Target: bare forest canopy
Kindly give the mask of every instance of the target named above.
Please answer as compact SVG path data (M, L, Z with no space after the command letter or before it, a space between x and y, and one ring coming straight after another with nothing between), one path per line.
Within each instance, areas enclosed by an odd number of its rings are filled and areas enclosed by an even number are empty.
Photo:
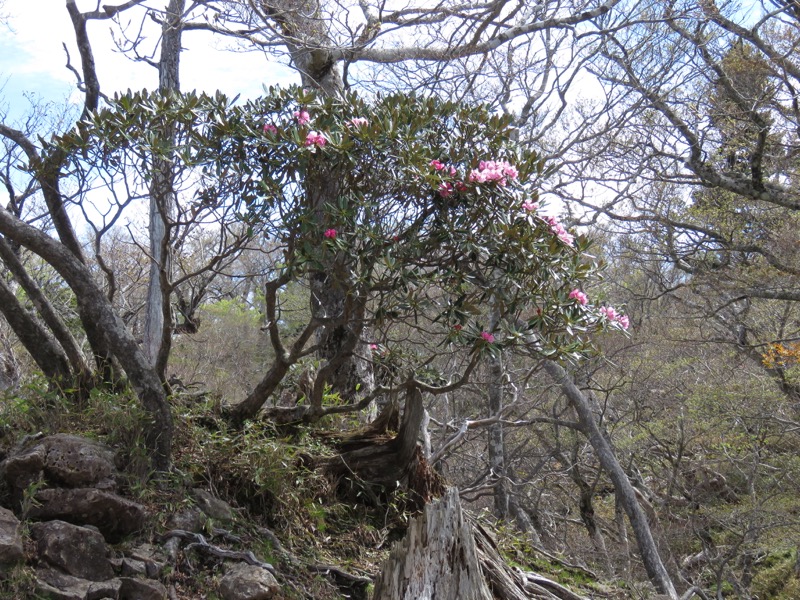
M800 598L798 454L800 447L800 100L800 4L785 0L755 2L592 0L455 2L343 0L142 0L96 5L68 0L60 10L72 26L78 55L67 57L81 106L31 105L28 116L12 121L0 100L0 385L9 402L39 377L61 399L79 408L97 389L134 394L143 413L142 438L153 473L168 473L174 464L176 399L199 389L220 399L226 421L239 432L254 422L325 430L347 438L338 457L314 465L337 477L357 480L374 501L403 492L422 504L437 494L439 478L458 489L465 504L486 511L541 551L566 556L609 578L628 582L632 596L653 590L668 597ZM199 33L294 68L302 85L270 88L251 101L181 89L181 55L186 40ZM112 50L153 68L151 91L106 89L94 59ZM98 25L113 30L117 48L100 47L92 36Z

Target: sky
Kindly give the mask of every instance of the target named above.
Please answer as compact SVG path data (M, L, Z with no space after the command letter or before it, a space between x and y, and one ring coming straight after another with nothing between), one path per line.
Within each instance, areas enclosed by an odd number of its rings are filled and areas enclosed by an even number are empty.
M66 67L66 54L62 44L67 44L72 63L78 67L80 63L65 0L0 0L0 15L7 17L7 24L0 24L0 114L4 108L11 123L20 117L28 106L25 94L32 94L43 100L62 104L66 98L80 103L81 95L76 88L76 77ZM232 52L208 33L191 31L184 34L184 51L181 56L181 86L184 91L194 90L214 92L219 89L230 96L240 94L244 98L253 98L262 93L264 85L297 83L299 79L289 67L269 61L261 52ZM116 50L111 33L112 21L94 21L89 23L89 35L92 40L102 92L110 96L116 91L151 89L157 87L157 71L144 63L134 62ZM96 1L77 0L81 11L95 10ZM148 32L148 41L156 41L158 30L154 28ZM135 29L140 19L127 17Z

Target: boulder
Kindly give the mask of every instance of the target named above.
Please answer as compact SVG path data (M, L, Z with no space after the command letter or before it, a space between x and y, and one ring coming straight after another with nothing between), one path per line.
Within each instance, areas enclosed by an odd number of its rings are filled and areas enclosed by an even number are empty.
M97 527L107 540L115 542L124 536L141 530L145 522L146 512L143 506L112 493L92 488L69 489L59 488L39 490L35 496L38 505L31 508L27 513L28 519L49 520L57 519L77 525L91 525Z
M158 581L147 579L141 579L125 577L120 577L121 584L118 596L119 600L166 600L167 596L167 590L165 586Z
M98 442L67 434L58 434L41 438L34 438L24 442L10 453L8 457L0 463L0 474L10 486L18 502L21 498L21 493L33 483L42 479L48 484L73 488L91 487L107 490L116 490L116 471L113 460L115 455L112 449Z
M109 549L100 533L92 529L77 526L59 520L33 524L31 528L32 537L37 542L37 552L40 560L61 571L73 576L92 581L102 581L113 578L114 574L111 563L108 559Z
M122 583L119 578L112 579L100 582L92 582L86 594L86 600L102 600L110 598L115 599L119 598L119 593Z
M41 568L36 570L37 584L37 588L44 597L56 600L74 600L72 599L84 600L92 584L93 583L85 579L62 573L49 568Z
M46 479L63 486L72 488L93 487L100 489L113 489L117 486L114 477L116 473L114 462L114 451L106 445L80 437L66 434L57 434L44 438L41 442L46 450L46 455L44 468Z
M24 557L24 553L20 529L20 522L10 510L0 507L0 567L21 561Z
M220 582L219 589L220 596L224 600L262 600L273 598L280 590L280 586L274 576L268 571L260 567L246 564L235 564L230 567Z

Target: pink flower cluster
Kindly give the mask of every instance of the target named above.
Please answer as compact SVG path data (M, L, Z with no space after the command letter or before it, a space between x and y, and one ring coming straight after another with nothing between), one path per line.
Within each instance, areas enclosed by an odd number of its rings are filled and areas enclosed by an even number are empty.
M538 203L536 203L529 201L527 201L522 204L522 207L525 211L530 212L535 212L539 207Z
M559 239L563 243L571 247L574 242L574 236L568 232L566 230L555 217L550 216L542 218L547 222L551 230Z
M626 330L630 326L629 318L625 315L620 314L612 307L608 307L604 306L599 309L600 314L604 317L610 322L619 324L622 328Z
M495 341L495 337L490 333L486 331L481 332L481 334L483 340L490 344L494 342Z
M330 228L332 229L327 229L323 234L325 238L330 239L335 239L337 235L337 233L336 229Z
M305 110L299 110L301 111L296 111L292 114L296 119L299 125L303 125L307 124L310 120L310 114Z
M569 299L574 299L578 301L578 303L584 306L588 303L588 297L585 293L580 290L576 288L572 290L569 294Z
M448 170L450 177L455 176L457 172L455 166L449 166L449 171L447 165L438 160L435 159L430 162L430 166L434 168L436 171L440 171Z
M272 135L277 134L278 130L276 126L274 124L268 123L263 126L263 130L265 134L268 134Z
M478 183L497 182L499 186L505 186L508 179L515 179L519 176L516 168L506 161L480 161L478 169L474 169L469 173L468 181Z
M358 128L368 126L369 122L366 118L356 117L350 120L349 123L352 127Z
M313 130L308 132L305 142L305 146L312 146L323 147L327 142L327 140L323 134L319 132Z

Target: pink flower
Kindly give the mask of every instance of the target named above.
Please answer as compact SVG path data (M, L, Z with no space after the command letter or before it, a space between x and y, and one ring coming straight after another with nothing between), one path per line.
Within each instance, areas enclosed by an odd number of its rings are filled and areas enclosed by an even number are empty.
M495 340L495 338L491 333L484 331L482 333L481 331L481 336L485 342L492 344Z
M277 127L274 124L268 123L263 126L263 130L265 134L273 135L277 133L278 131Z
M305 146L312 146L323 147L327 142L327 140L323 134L313 130L308 132L305 142Z
M599 308L599 313L606 318L609 322L618 324L621 328L626 330L630 326L630 322L628 316L619 313L612 307L604 307Z
M549 216L551 217L544 217L544 221L548 223L552 232L566 245L571 246L574 242L574 236L568 232L566 230L558 221L555 217Z
M527 211L530 212L535 212L539 207L538 203L530 202L531 201L527 201L522 204L522 208Z
M448 182L443 182L438 189L439 194L444 198L450 196L453 192L453 185Z
M369 348L371 351L375 351L378 350L378 345L373 343L371 344L369 344Z
M458 332L462 330L462 325L460 324L455 324L453 327L454 330Z
M305 110L299 110L301 111L296 111L292 114L296 119L299 125L303 125L307 124L310 120L310 114Z
M496 182L499 186L505 186L508 179L517 179L518 175L518 170L506 161L480 161L478 169L473 169L470 173L468 179L470 182L479 183Z
M350 120L349 123L352 127L358 128L368 126L369 122L366 118L356 117Z
M434 159L435 160L431 160L430 165L432 167L437 171L442 171L445 167L444 163L438 160Z
M572 290L569 294L569 298L577 300L581 305L586 305L588 301L587 295L577 288Z
M458 180L455 184L455 190L460 193L467 191L467 185L463 182Z
M323 234L325 238L330 239L335 239L337 235L337 233L336 229L330 228L332 229L327 229Z

